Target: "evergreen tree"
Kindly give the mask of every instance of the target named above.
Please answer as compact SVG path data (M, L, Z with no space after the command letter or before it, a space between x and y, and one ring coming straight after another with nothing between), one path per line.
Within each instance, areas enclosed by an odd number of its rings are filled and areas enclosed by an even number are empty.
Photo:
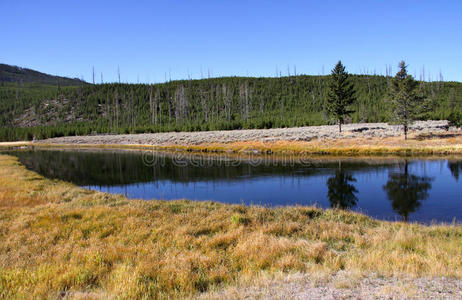
M402 61L398 64L400 69L392 80L389 89L389 95L393 112L393 117L398 124L403 125L404 135L405 139L407 139L408 126L414 121L421 110L420 106L422 98L417 93L417 87L418 83L412 76L407 74L407 67L404 61Z
M338 123L339 128L339 132L341 132L341 126L344 122L344 118L354 112L350 107L356 99L353 85L349 81L349 74L345 70L345 68L342 64L340 60L332 71L329 87L329 92L326 107L330 115L336 119Z

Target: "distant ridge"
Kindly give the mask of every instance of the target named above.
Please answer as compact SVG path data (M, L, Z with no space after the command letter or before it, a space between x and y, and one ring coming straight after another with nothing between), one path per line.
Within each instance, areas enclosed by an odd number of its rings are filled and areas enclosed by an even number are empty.
M13 82L34 83L54 85L70 86L77 85L86 84L86 82L76 78L70 78L58 76L55 76L39 72L31 69L18 67L5 64L0 64L0 82Z

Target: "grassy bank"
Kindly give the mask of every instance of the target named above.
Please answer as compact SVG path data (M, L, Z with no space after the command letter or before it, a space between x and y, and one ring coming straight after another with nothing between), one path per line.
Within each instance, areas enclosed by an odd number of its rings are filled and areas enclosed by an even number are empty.
M263 274L300 272L332 274L344 270L366 274L377 273L383 276L446 276L462 278L462 226L427 226L377 221L356 213L307 207L269 208L219 204L210 202L129 200L124 197L85 190L64 182L46 179L25 169L14 157L0 155L0 293L0 298L55 297L59 295L84 295L96 298L141 298L187 296L248 280L257 280Z
M33 144L32 142L28 141L20 141L16 142L0 142L0 149L10 148L19 147L28 146L32 146Z
M52 140L46 140L35 143L31 142L0 143L0 149L5 149L25 146L39 148L108 148L131 149L150 149L172 151L182 151L212 153L242 153L288 155L330 155L359 156L396 155L401 156L424 155L455 155L462 154L462 132L450 132L446 133L431 134L411 133L408 140L404 140L402 136L391 137L357 138L348 138L347 133L345 138L337 139L319 139L315 138L310 141L286 141L282 140L269 142L251 141L246 141L223 143L203 143L195 145L175 144L165 144L157 145L143 144L141 140L139 144L125 144L122 137L119 144L110 144L92 143L85 137L79 137L78 142L57 143Z

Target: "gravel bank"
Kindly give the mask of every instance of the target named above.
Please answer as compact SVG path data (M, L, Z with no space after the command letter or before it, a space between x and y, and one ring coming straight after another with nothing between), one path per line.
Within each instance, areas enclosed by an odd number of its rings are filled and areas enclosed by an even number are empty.
M227 131L185 132L153 133L149 134L107 135L82 136L72 137L63 137L37 141L37 143L48 144L110 144L133 145L197 145L205 143L224 143L248 141L260 141L264 142L283 141L309 141L313 139L338 139L366 137L392 137L402 135L402 127L395 125L389 125L385 123L364 123L360 124L348 124L343 126L343 132L339 134L337 125L327 126L318 126L272 129L239 130ZM447 132L448 126L448 121L417 121L410 128L411 132L428 133Z
M327 299L430 299L462 299L462 280L442 277L432 278L385 278L372 275L364 278L359 278L344 271L325 279L313 278L308 275L298 274L288 275L284 278L260 282L255 285L244 287L233 287L220 291L201 295L199 299Z

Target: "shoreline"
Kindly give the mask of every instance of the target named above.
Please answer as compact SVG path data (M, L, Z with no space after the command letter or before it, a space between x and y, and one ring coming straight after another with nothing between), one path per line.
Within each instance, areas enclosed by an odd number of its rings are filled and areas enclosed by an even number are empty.
M196 152L207 153L231 153L263 155L271 154L282 155L344 155L349 156L396 155L400 156L423 155L443 155L462 154L462 130L447 127L447 121L420 121L414 123L410 130L408 139L404 140L399 126L382 123L358 124L346 124L342 133L336 132L336 126L321 126L269 129L196 132L177 132L141 134L76 136L68 136L30 142L12 142L0 143L0 149L28 147L41 148L100 148L137 149Z
M144 150L164 151L173 152L186 152L208 154L237 154L260 155L276 155L283 156L298 155L307 156L311 155L320 156L395 156L403 157L420 155L425 156L437 156L462 155L462 132L457 138L449 143L443 139L438 139L418 141L410 139L401 142L395 138L389 138L377 140L351 139L347 141L343 140L298 142L284 141L263 143L259 142L207 143L196 145L160 145L138 144L109 144L87 143L48 143L47 140L36 142L28 142L0 143L0 150L27 149L25 148L40 149L54 148L73 149L111 149ZM86 139L86 137L78 137L82 139Z
M0 296L7 298L22 298L26 295L39 298L54 298L58 295L75 296L81 295L96 298L126 297L131 298L166 296L176 298L180 297L227 298L231 296L260 295L260 287L269 284L265 277L280 274L284 279L297 272L301 277L275 287L281 294L320 295L310 282L326 291L342 294L343 287L352 288L358 287L354 294L367 287L379 291L385 282L392 288L401 279L410 278L409 286L418 285L417 294L442 295L433 288L444 286L449 295L457 295L462 285L462 264L460 248L462 236L462 224L436 224L426 225L375 220L359 213L305 206L272 208L179 200L129 200L123 196L87 190L63 181L47 179L27 169L14 157L0 154L0 232L4 241L0 246ZM400 295L401 291L384 291L384 295ZM245 285L256 290L242 290ZM342 276L342 271L352 272Z

